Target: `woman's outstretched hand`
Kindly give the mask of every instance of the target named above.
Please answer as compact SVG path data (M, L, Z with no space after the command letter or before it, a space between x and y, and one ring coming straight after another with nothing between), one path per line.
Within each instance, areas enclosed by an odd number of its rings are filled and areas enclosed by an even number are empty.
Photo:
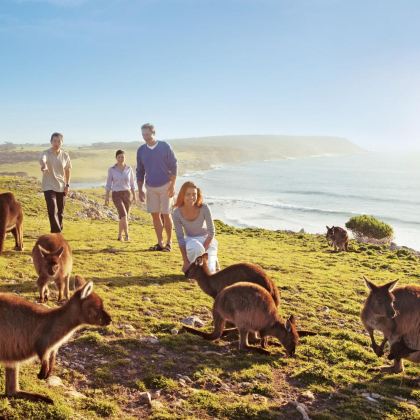
M190 265L190 263L188 262L184 262L182 269L183 273L185 274L188 269Z

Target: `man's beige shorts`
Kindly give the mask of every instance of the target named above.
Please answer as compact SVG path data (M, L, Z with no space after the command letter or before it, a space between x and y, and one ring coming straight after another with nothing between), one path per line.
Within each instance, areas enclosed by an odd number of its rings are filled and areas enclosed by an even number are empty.
M147 212L153 213L171 214L172 203L173 199L168 197L168 191L169 183L159 187L151 187L146 185L146 202Z

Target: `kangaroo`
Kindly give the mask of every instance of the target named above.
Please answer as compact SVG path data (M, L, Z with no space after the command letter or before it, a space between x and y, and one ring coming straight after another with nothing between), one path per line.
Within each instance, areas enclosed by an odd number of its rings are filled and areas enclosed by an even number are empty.
M19 364L38 356L41 362L41 368L37 378L46 380L52 372L55 362L56 354L60 346L68 340L74 332L85 324L91 325L106 326L110 324L112 318L104 309L102 300L97 294L93 293L93 282L86 283L81 277L76 276L76 285L78 289L71 298L63 306L53 309L30 302L21 297L7 293L0 293L0 362L6 366L6 397L24 398L36 401L53 402L50 398L37 394L20 391L19 386Z
M214 299L220 291L226 287L239 282L248 282L258 284L267 290L273 299L277 308L280 303L280 294L278 289L274 282L264 271L261 267L255 264L247 263L238 263L230 266L213 274L209 271L208 264L208 254L206 253L202 256L197 258L190 266L184 276L197 280L198 284L203 291ZM258 336L256 333L254 339L258 342ZM227 333L233 329L227 329ZM267 343L267 339L265 339L265 346Z
M391 347L390 357L394 360L394 365L381 367L380 370L384 372L394 373L398 373L404 370L402 359L406 359L416 363L420 363L420 351L411 351L411 349L420 349L420 286L414 285L410 285L402 287L394 288L398 280L393 281L381 286L376 286L365 277L365 281L370 290L370 293L366 301L362 310L361 317L363 323L371 338L373 351L379 356L383 356L385 344L388 340ZM382 332L384 337L382 343L378 346L375 341L373 334L374 330L378 330Z
M49 291L48 284L51 280L55 282L59 292L58 301L62 300L64 295L65 299L69 300L69 284L72 267L72 255L70 247L68 243L60 233L53 233L44 235L38 238L32 251L32 256L35 269L38 275L37 285L38 285L40 302L44 302L48 300L49 296Z
M272 336L277 337L284 347L288 356L294 356L299 337L294 316L290 316L285 324L282 320L277 311L277 307L270 293L264 288L257 284L246 282L239 282L224 288L216 297L213 308L213 313L214 331L210 333L204 332L188 326L183 326L184 330L212 341L220 338L223 334L226 321L229 321L236 325L240 335L239 344L239 350L253 350L265 354L271 354L265 348L266 344L265 337ZM259 332L262 338L261 343L262 348L257 348L249 345L248 340L248 336L249 332ZM300 336L307 335L314 335L314 333L308 332L302 332Z
M363 324L371 339L371 346L376 355L380 358L384 353L384 347L395 326L394 318L397 316L394 305L395 298L391 291L396 284L398 280L392 281L382 286L376 286L365 277L364 278L366 284L370 290L370 293L364 304L361 314L361 319ZM382 332L384 336L382 343L378 345L375 340L374 335L374 330L378 330Z
M248 282L258 284L267 290L274 300L276 307L280 305L280 295L277 287L274 282L264 271L261 267L255 264L247 263L238 263L225 268L213 274L210 273L207 263L208 259L208 254L206 253L202 256L197 258L190 266L185 273L185 277L197 280L198 284L203 292L215 299L219 292L226 287L239 282Z
M330 228L326 225L327 231L326 236L327 240L330 245L334 246L334 251L348 251L348 243L349 239L347 231L341 227L337 227L333 226Z
M23 249L23 212L20 204L11 192L8 192L0 194L0 254L4 251L4 241L7 233L11 232L15 239L15 250L22 251Z

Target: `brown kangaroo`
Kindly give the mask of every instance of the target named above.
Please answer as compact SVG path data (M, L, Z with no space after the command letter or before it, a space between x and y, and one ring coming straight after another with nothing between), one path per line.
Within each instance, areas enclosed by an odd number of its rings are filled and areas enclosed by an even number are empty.
M348 234L346 230L340 227L337 227L333 226L330 228L326 225L327 231L326 238L330 245L334 246L334 250L337 251L348 251L348 243L349 239Z
M110 325L111 317L104 309L102 300L97 294L93 293L93 282L85 283L81 277L76 276L76 285L78 289L71 298L63 306L52 309L33 303L13 294L5 293L0 293L0 362L6 366L6 396L16 398L27 398L35 401L54 402L49 398L42 395L19 391L19 367L20 363L38 356L41 362L41 368L37 378L42 379L48 378L54 367L56 354L60 346L69 339L74 332L85 324L103 326Z
M15 250L23 251L23 212L20 204L11 192L8 192L0 194L0 255L4 249L4 242L6 235L6 233L11 232L15 239Z
M383 356L385 344L388 340L391 347L390 357L394 360L394 366L384 366L379 369L384 372L395 373L402 372L404 368L402 360L403 358L420 364L420 351L409 351L412 349L420 349L420 286L415 285L411 285L395 288L394 287L398 280L386 284L382 286L376 286L365 278L366 283L370 290L370 293L366 301L362 310L361 317L363 323L371 338L373 351L379 356ZM382 344L378 346L375 341L373 334L374 330L378 330L382 332L384 337Z
M239 282L225 288L216 296L213 308L213 312L214 332L207 333L188 326L183 326L184 330L212 341L221 337L225 329L225 325L226 321L230 321L236 326L240 333L239 350L251 349L266 354L271 354L265 348L265 337L272 336L278 338L281 343L285 348L288 356L294 356L299 337L294 316L292 316L284 323L278 313L274 300L268 291L259 285L247 282ZM262 348L257 348L249 345L248 340L248 336L249 332L259 332L262 338L261 342ZM302 332L301 336L315 334L310 332Z
M32 253L33 262L38 276L37 284L39 290L40 302L44 302L48 300L49 296L48 282L54 281L59 292L58 301L62 300L64 295L65 299L69 300L69 284L72 267L72 255L70 247L68 243L60 233L52 233L39 237L33 248Z
M206 253L202 256L197 258L195 262L191 264L185 274L186 277L197 280L198 284L204 292L215 299L220 291L226 287L239 282L248 282L257 284L261 286L269 292L275 303L277 308L280 303L280 295L277 287L274 282L265 272L261 267L255 264L247 263L240 263L232 265L212 274L210 272L208 268L208 254Z

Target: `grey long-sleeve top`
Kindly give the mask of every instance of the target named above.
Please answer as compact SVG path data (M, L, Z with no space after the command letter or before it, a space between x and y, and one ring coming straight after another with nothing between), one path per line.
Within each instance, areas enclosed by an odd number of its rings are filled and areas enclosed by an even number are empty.
M215 229L210 209L207 205L203 203L200 209L198 216L193 220L188 220L183 217L179 208L176 208L172 213L175 230L178 242L180 246L185 246L185 236L193 237L206 235L212 238L215 236Z

